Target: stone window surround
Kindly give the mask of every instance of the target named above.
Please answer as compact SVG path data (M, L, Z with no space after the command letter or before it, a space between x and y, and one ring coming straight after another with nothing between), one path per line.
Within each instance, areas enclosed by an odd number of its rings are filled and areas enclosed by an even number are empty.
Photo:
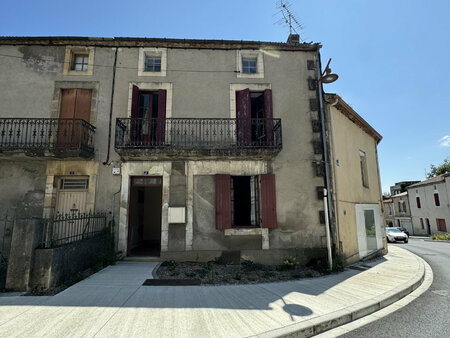
M74 172L73 177L83 176L84 177L89 177L89 182L86 203L86 210L87 212L95 210L95 197L97 182L98 167L99 163L95 161L48 161L46 171L46 184L44 201L43 216L44 218L53 215L55 211L56 205L58 179L62 176L72 176L69 172Z
M95 47L70 46L66 46L64 63L63 70L63 75L89 76L93 76L94 60L94 55ZM73 60L76 54L87 54L89 58L88 65L88 69L85 71L79 70L79 71L70 69L72 68Z
M264 59L263 55L264 55L261 51L257 50L236 50L236 60L237 78L264 78ZM242 72L242 58L256 58L257 69L257 73L250 73L252 74Z
M166 118L172 118L172 100L173 84L166 82L130 82L129 86L128 101L128 112L127 110L128 117L131 117L132 99L132 95L133 85L135 85L141 90L166 90Z
M55 85L52 102L51 104L50 115L51 118L59 118L60 109L61 93L62 89L92 89L91 110L90 119L89 123L95 127L97 119L98 104L99 86L99 82L91 81L88 82L84 81L55 81Z
M138 67L138 76L154 76L165 77L167 70L167 48L145 48L139 48ZM149 72L145 71L145 62L146 56L161 56L161 72Z

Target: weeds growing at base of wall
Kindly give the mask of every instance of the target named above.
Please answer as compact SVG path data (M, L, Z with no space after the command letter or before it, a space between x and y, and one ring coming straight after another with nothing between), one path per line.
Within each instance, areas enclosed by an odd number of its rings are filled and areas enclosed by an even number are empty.
M442 234L432 235L431 239L432 238L434 240L443 240L450 241L450 233L446 233L448 234Z

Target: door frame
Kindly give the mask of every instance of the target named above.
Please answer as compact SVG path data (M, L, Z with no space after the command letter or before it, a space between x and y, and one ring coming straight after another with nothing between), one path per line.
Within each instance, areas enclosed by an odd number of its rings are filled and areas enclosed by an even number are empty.
M131 224L130 219L131 221L132 207L132 197L133 189L136 185L133 184L134 180L141 178L158 178L161 180L160 183L156 184L143 184L138 186L141 187L161 187L161 191L163 188L163 176L157 175L135 176L131 176L130 174L129 179L129 187L128 210L128 217L127 242L127 244L126 253L128 257L130 254L131 229ZM161 209L163 205L163 197L161 193ZM161 221L161 231L162 233L162 218Z

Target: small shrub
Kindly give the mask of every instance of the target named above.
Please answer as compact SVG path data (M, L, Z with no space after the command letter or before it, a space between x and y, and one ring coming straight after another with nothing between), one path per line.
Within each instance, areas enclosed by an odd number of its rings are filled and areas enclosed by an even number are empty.
M208 283L210 284L214 284L215 280L215 275L216 275L214 266L212 266L210 270L208 272Z
M222 256L218 257L217 257L212 261L217 265L226 265L226 261L224 257Z
M442 234L432 235L432 239L435 240L445 240L450 241L450 233L446 233L448 234Z
M241 280L242 278L242 277L240 273L236 273L233 278L236 280Z
M272 277L276 276L275 275L275 273L271 271L266 271L263 273L263 277L267 278Z
M291 270L295 269L296 266L299 265L295 257L291 256L290 256L285 259L284 258L283 265L284 265L286 269Z
M258 271L263 270L264 266L263 264L252 262L254 261L248 260L244 262L241 264L245 265L248 271Z
M341 256L337 256L333 259L332 266L332 271L337 272L344 271L344 265L343 260Z
M257 277L255 276L248 276L247 279L248 281L253 282L257 280Z
M186 277L190 277L191 278L196 276L198 274L194 271L191 271L189 272L190 271L184 273Z
M176 276L180 275L180 271L178 270L174 270L176 269L172 270L170 273L170 276Z
M314 275L312 271L309 271L305 273L305 277L310 278L312 278Z
M223 282L225 283L229 283L230 281L230 277L226 276L225 275L222 279Z
M196 270L196 272L199 276L201 278L205 278L208 273L208 270L204 269L198 269L200 270Z
M176 262L172 260L168 260L170 261L163 261L161 264L162 267L172 267L170 266L174 267L176 266Z
M301 273L296 271L297 272L293 272L291 273L291 277L296 279L301 278Z

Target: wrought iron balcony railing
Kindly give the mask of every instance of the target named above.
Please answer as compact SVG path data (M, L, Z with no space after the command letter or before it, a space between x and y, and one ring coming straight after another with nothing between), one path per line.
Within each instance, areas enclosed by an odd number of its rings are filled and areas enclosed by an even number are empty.
M200 150L221 150L266 149L279 151L282 147L281 119L248 119L204 118L169 118L163 119L155 118L151 119L133 118L117 118L116 123L115 146L116 150L135 149Z
M47 118L0 118L0 152L19 151L25 152L27 155L42 156L48 154L61 157L88 157L92 156L94 152L93 139L95 127L81 119Z

